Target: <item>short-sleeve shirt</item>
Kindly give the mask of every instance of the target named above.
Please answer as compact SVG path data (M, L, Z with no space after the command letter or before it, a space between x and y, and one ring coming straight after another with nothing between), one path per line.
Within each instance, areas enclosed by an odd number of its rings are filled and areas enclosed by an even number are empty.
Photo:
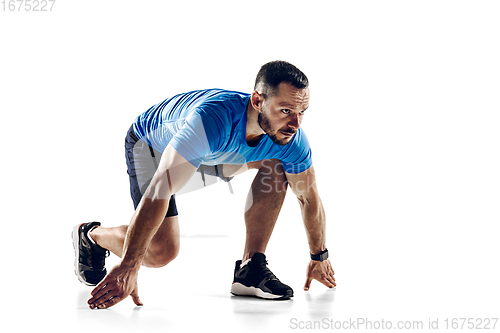
M137 117L134 123L134 131L139 139L146 142L157 151L163 152L169 144L188 161L197 168L202 164L212 165L221 164L240 164L267 159L278 159L282 162L285 172L295 174L300 173L308 169L312 163L310 146L304 131L301 127L293 136L289 144L282 146L274 143L268 135L264 135L256 146L249 146L246 140L247 106L251 95L244 93L219 89L207 89L194 91L177 95L153 106Z

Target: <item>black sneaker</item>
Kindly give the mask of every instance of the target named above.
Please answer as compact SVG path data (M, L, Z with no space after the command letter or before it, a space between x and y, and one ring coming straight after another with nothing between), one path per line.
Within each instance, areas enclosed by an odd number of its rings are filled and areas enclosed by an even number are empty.
M74 252L75 250L75 267L74 269L79 281L89 286L95 286L106 276L107 272L105 266L105 258L109 255L109 251L94 243L89 239L88 234L89 230L96 226L100 226L100 222L93 222L89 223L85 223L75 226L72 233Z
M288 286L280 282L278 278L271 272L267 266L266 256L262 253L255 253L252 258L242 264L241 260L236 261L234 276L234 280L231 289L231 294L239 296L253 296L265 299L273 299L275 300L288 299L293 296L293 290Z

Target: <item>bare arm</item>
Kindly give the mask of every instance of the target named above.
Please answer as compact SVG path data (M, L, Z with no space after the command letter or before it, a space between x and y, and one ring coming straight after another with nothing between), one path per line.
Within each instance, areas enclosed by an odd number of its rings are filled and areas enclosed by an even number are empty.
M297 197L301 208L303 220L307 235L310 251L311 253L316 254L326 249L326 222L324 209L317 189L314 168L312 165L309 169L299 174L285 174L292 190Z
M148 246L161 224L167 211L169 200L171 195L179 191L189 180L196 170L196 168L177 152L172 146L168 145L162 156L159 166L150 184L136 210L133 216L126 235L124 246L123 257L121 265L129 267L131 269L138 270L146 253Z
M162 156L159 166L150 184L136 210L129 225L124 243L123 256L121 263L112 269L109 273L91 292L92 297L88 301L90 308L108 308L118 303L130 295L137 305L141 305L137 290L137 275L150 242L163 221L168 208L170 196L180 190L188 181L197 169L181 156L172 146L168 145Z
M298 174L286 174L289 183L300 204L301 210L310 250L311 254L318 254L326 249L326 217L322 202L317 189L314 167L313 165L307 170ZM316 279L330 288L336 286L333 269L331 267L330 261L328 260L321 262L311 260L308 267L306 283L303 289L308 290L312 279Z

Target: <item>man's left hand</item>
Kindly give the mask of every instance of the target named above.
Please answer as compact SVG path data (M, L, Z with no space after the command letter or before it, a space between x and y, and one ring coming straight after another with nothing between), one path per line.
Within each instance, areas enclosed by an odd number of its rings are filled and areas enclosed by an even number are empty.
M306 282L304 286L305 291L309 290L310 286L312 280L315 279L331 289L336 286L335 278L334 275L334 271L331 266L329 259L326 260L321 262L312 260L310 262L307 269L307 275Z

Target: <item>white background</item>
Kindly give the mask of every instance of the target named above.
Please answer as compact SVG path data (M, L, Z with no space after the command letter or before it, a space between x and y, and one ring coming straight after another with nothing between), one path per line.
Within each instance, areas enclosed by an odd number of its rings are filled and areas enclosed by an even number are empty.
M2 220L1 249L2 326L24 331L48 328L77 330L102 329L173 331L216 328L274 330L285 331L293 328L291 322L328 319L343 320L362 318L373 321L421 320L438 319L442 329L446 319L500 317L499 264L500 128L500 4L496 1L57 1L51 12L0 11L0 75ZM128 299L111 310L91 311L84 305L91 289L80 284L74 275L70 232L75 224L96 220L109 227L128 223L132 213L123 148L125 133L136 116L161 100L181 92L214 87L251 92L256 73L265 62L279 59L289 61L306 73L310 81L311 103L303 124L311 143L319 188L328 218L327 244L339 286L334 291L314 282L309 293L302 290L309 253L297 203L289 193L267 251L270 268L296 291L295 299L284 302L242 301L229 295L233 265L243 251L244 231L243 216L244 198L254 174L244 174L233 181L235 196L221 183L178 198L182 236L180 256L165 269L141 269L139 286L144 308L138 309ZM118 260L109 258L108 268Z

